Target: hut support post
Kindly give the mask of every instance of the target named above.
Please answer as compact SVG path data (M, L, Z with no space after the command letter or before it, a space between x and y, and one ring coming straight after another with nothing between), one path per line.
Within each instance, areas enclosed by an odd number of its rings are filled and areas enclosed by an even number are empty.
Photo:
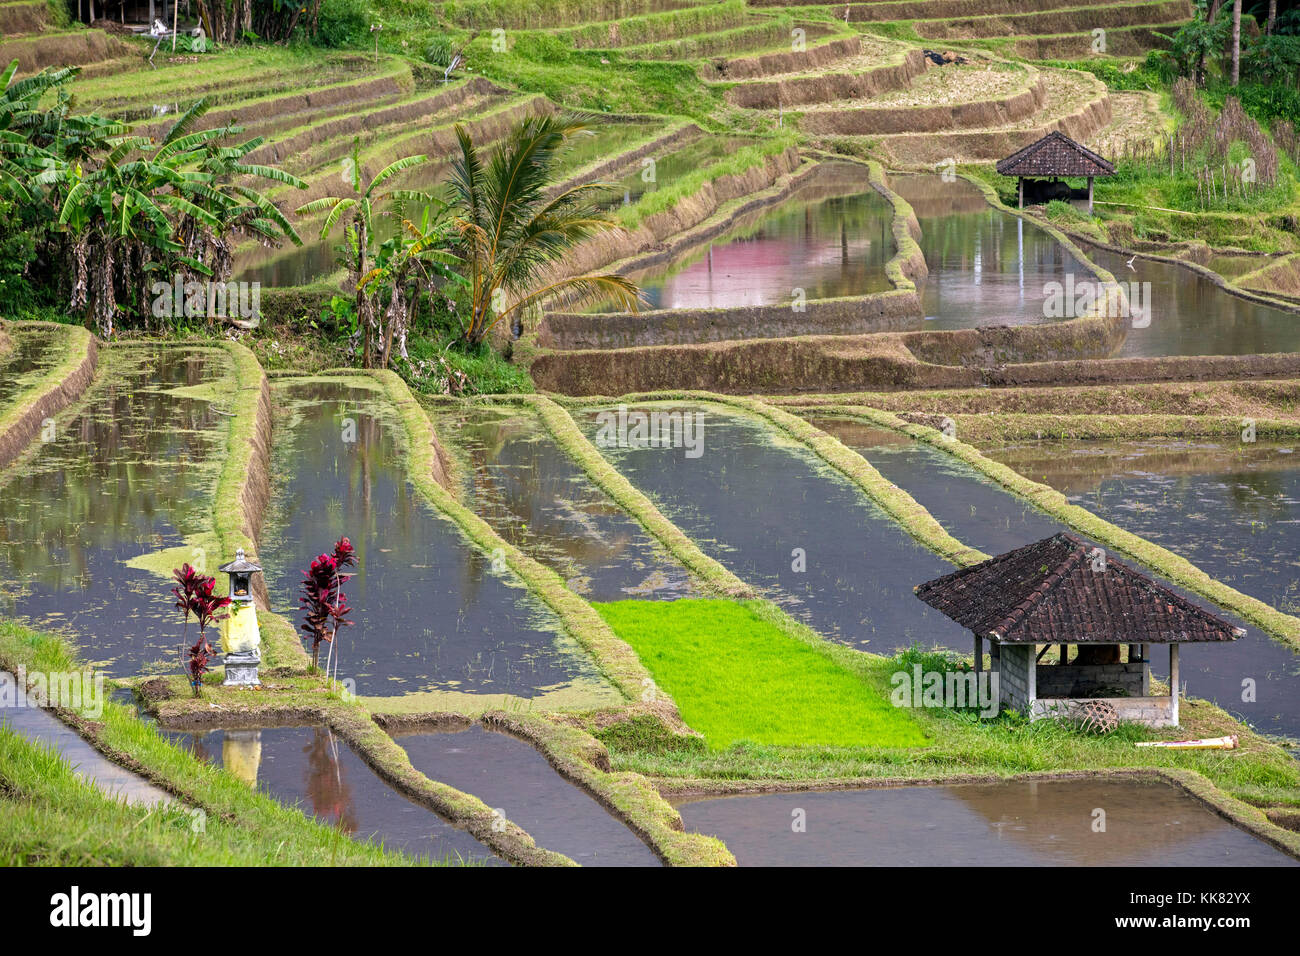
M1170 691L1172 720L1176 726L1179 722L1179 684L1180 680L1179 669L1179 644L1171 643L1169 649Z
M1088 211L1089 217L1093 215L1094 178L1095 177L1089 176L1087 180L1088 192Z
M1024 201L1024 177L1018 177L1018 208L1023 209Z
M978 680L983 668L982 664L983 660L983 643L982 638L979 634L975 634L974 639L974 671L977 676L977 688L978 686Z
M1031 644L1028 652L1026 689L1027 693L1027 713L1032 717L1037 697L1036 684L1037 648Z

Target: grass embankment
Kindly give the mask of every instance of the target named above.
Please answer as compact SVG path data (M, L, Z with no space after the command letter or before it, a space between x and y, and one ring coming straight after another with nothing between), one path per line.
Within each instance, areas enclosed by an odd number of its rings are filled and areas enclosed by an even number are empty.
M323 679L312 674L265 681L259 692L221 686L219 673L206 676L202 697L192 697L186 678L176 675L154 679L142 690L160 726L204 729L305 724L328 725L386 784L465 831L506 860L521 865L574 865L568 858L539 847L523 829L509 821L503 828L496 812L476 797L430 779L414 769L405 751L377 726L357 698L330 690ZM292 837L292 827L309 822L296 811L250 789L239 780L173 745L157 731L157 725L139 720L134 710L106 699L103 717L92 722L73 712L61 711L59 716L113 762L136 773L191 807L240 826L266 823L265 843L270 848ZM22 665L31 674L80 670L84 665L60 636L37 632L12 622L0 621L0 667L13 671ZM360 847L329 828L318 828L330 838L301 859L269 861L318 865L331 860L350 865L348 857L331 855L334 842ZM394 863L411 863L410 857L399 857ZM371 865L363 856L354 865Z
M557 615L565 629L591 656L598 670L627 700L636 699L649 675L630 647L617 636L588 603L568 588L559 574L532 558L500 536L484 519L457 500L455 494L435 477L446 472L438 454L435 434L428 416L400 377L388 370L370 373L380 383L387 399L396 410L405 431L410 480L426 499L459 526L472 543L488 554L500 554L509 568Z
M635 649L659 685L674 698L686 723L704 735L711 750L720 751L748 742L781 746L912 747L925 745L925 739L907 712L893 708L886 699L809 642L797 640L779 625L784 614L762 613L760 602L688 599L670 602L624 601L595 605L600 615Z
M6 406L0 409L0 467L7 465L35 438L43 422L77 400L92 381L97 363L97 343L93 335L83 328L47 322L31 322L8 326L11 333L23 330L28 334L49 336L60 340L61 358L48 369L20 378L18 389Z
M98 721L78 720L76 728L101 752L175 796L183 806L151 811L118 805L71 775L71 767L44 749L8 732L0 732L0 860L27 865L410 865L412 858L348 839L337 829L316 823L171 743L152 725L140 721L133 710L108 698ZM71 672L80 666L62 639L38 633L12 622L0 621L0 665L13 670L21 663L32 673ZM192 833L193 809L204 811L207 834Z

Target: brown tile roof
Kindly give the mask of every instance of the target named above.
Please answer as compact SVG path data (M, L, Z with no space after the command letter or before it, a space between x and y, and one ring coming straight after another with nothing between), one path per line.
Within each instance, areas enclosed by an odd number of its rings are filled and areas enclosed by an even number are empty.
M1066 136L1058 131L1053 131L1042 138L997 163L996 168L998 173L1009 176L1043 177L1056 176L1108 176L1114 174L1116 168L1109 161Z
M1172 643L1233 640L1246 633L1215 614L1201 608L1145 574L1105 555L1104 570L1094 570L1093 546L1070 533L1061 533L917 586L917 597L977 634L1000 643L1024 644L1133 643Z

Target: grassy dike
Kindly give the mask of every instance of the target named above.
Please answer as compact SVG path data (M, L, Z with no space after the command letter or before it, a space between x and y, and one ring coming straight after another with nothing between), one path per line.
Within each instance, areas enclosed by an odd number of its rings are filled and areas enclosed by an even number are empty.
M924 545L959 566L975 565L989 556L978 550L967 546L949 534L929 512L905 491L889 481L858 453L796 415L756 398L695 391L634 393L617 400L628 404L650 402L679 401L702 402L733 408L757 418L807 447L827 464L846 477L873 502L900 524L907 533ZM610 399L581 399L582 403L602 404Z
M493 396L497 404L508 402L531 407L557 444L586 473L590 480L637 521L711 593L721 596L736 598L754 597L752 588L719 562L705 554L696 543L672 522L622 474L616 470L583 433L566 409L550 398L542 395Z
M8 332L26 331L30 334L45 334L64 338L64 353L61 360L15 396L9 406L0 410L0 469L12 462L38 434L43 421L70 405L83 393L93 379L97 361L98 347L95 337L85 328L50 322L7 323Z
M570 590L558 574L530 557L496 533L487 522L457 500L456 495L434 477L440 467L435 433L427 414L401 378L389 370L376 370L369 373L380 385L385 397L396 411L406 433L410 480L427 500L455 522L474 544L489 554L501 552L507 565L560 619L565 628L591 655L599 671L630 701L639 695L649 675L631 648L612 631L586 601Z
M170 743L156 728L137 719L134 709L107 698L101 718L92 722L66 710L58 716L109 758L171 794L181 803L180 809L152 811L124 807L73 777L69 766L42 747L12 733L0 734L0 857L14 862L75 865L135 863L145 865L224 864L253 865L407 865L412 859L342 837L336 829L315 822ZM69 671L80 666L66 643L57 636L41 634L11 622L0 622L0 665L11 671L22 665L34 672ZM195 836L191 830L193 808L206 813L207 834Z
M928 425L910 422L892 413L866 407L843 407L835 412L881 427L905 434L949 453L1002 487L1027 500L1046 513L1082 534L1130 558L1264 630L1272 636L1300 648L1300 618L1282 612L1215 579L1182 557L1119 527L1068 501L1065 495L1048 486L1028 479L1006 466L987 457L975 447Z

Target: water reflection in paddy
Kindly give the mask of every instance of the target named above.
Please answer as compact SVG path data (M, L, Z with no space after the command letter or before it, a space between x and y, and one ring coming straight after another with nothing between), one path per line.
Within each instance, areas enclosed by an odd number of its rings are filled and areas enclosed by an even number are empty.
M1220 818L1184 791L1163 783L1116 779L1000 783L704 798L677 805L688 830L720 837L743 866L1295 866L1296 860ZM1105 832L1095 831L1096 808L1105 810ZM795 832L791 822L802 811L807 831Z
M36 443L0 480L0 613L71 636L88 661L105 666L108 676L128 676L148 670L176 668L182 623L174 610L167 577L170 567L217 556L194 551L211 527L212 496L220 463L216 458L227 424L212 400L230 393L233 383L221 372L225 351L193 348L161 350L123 347L103 350L97 378L80 409L59 421L53 441Z
M260 546L273 605L296 613L300 572L314 555L329 549L339 536L348 534L358 551L358 568L346 590L356 624L339 631L340 675L354 678L362 696L390 696L429 692L459 694L484 706L500 706L500 694L534 698L550 694L557 705L571 699L600 704L618 699L577 645L563 634L556 618L500 565L476 547L407 484L404 456L391 410L372 393L338 380L277 385L278 417L273 472L279 481Z
M479 407L445 412L436 418L440 435L453 441L463 449L473 467L468 486L471 505L502 537L562 574L571 589L591 600L606 601L632 597L673 599L693 592L687 572L628 514L604 494L554 440L530 412L492 410Z
M865 167L831 163L779 206L738 218L731 232L666 268L656 267L630 275L640 286L651 309L702 308L734 308L791 303L801 290L806 300L860 295L892 289L883 266L894 253L891 206L869 186Z
M356 753L326 727L310 726L210 731L203 733L165 732L175 743L192 751L199 758L224 769L253 786L356 839L434 860L455 859L498 865L505 863L469 834L457 828L427 808L408 799L379 778Z
M401 734L396 740L407 752L414 767L429 777L476 796L528 832L539 845L588 866L657 866L661 863L645 843L587 793L558 775L544 756L528 744L513 737L474 726L461 731Z
M954 567L916 542L845 479L801 445L781 440L777 432L754 419L712 406L638 406L635 410L703 413L703 440L698 457L687 457L688 448L601 447L601 452L702 549L750 584L769 590L775 600L828 638L884 654L913 643L968 648L970 638L959 626L913 597L912 588ZM578 417L589 437L602 445L595 411Z
M5 410L5 406L44 372L56 365L64 353L61 347L63 338L49 332L16 331L11 334L14 345L12 351L0 355L0 413Z
M1128 256L1086 246L1084 251L1102 267L1112 272L1120 283L1150 283L1151 318L1147 327L1130 329L1119 351L1119 356L1230 355L1300 351L1300 316L1227 293L1199 273L1180 265L1140 258L1127 265Z
M912 205L921 227L920 243L929 272L921 288L926 328L951 329L985 325L1035 324L1044 322L1045 286L1052 282L1063 282L1066 273L1076 273L1076 282L1093 275L1051 235L1032 223L990 206L977 186L964 179L946 182L938 175L890 175L889 186Z

